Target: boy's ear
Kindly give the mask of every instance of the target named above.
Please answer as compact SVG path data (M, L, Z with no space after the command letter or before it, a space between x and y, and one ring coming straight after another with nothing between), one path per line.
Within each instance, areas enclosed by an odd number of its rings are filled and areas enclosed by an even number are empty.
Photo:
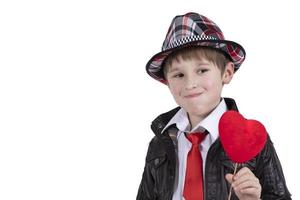
M228 62L225 67L223 75L223 84L227 84L230 83L231 79L233 78L234 72L234 66L233 62Z

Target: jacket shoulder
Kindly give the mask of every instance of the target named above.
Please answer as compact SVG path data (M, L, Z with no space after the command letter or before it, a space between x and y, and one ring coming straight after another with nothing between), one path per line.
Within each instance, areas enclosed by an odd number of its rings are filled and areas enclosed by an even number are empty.
M157 136L154 136L151 140L149 144L148 150L146 158L146 161L150 161L158 157L161 157L166 155L165 148Z

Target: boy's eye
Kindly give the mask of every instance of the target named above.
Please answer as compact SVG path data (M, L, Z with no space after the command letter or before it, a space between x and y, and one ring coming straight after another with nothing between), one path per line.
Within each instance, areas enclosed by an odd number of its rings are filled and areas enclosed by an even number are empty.
M208 69L200 69L196 71L198 72L196 73L200 74L204 73L208 71Z
M180 78L184 76L182 73L178 73L172 76L175 78Z

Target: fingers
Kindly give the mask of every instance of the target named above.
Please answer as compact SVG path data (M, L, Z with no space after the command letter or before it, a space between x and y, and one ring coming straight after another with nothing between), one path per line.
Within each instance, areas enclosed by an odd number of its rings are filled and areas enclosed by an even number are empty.
M243 168L239 170L236 174L234 178L237 179L242 176L249 174L253 174L251 170L249 168L245 167L243 167Z
M242 194L244 195L255 196L258 198L260 197L260 191L256 188L245 188L247 189L243 189L238 192ZM236 190L235 193L237 193Z
M225 179L226 177L227 182L228 181L231 185L233 181L233 174L226 174Z
M239 170L237 174L233 176L232 174L226 174L226 176L225 177L228 182L231 183L234 190L237 195L237 196L241 197L244 195L246 195L250 197L258 197L259 199L261 192L261 186L259 182L259 179L253 174L249 168L245 167L240 170Z
M243 176L243 180L238 179L238 180L233 182L232 185L235 191L238 191L242 193L247 193L248 195L249 191L251 193L254 191L260 191L261 187L259 182L258 179L250 177L248 178L244 178Z
M252 186L252 184L256 185L259 184L259 181L251 171L249 168L245 167L243 168L233 177L234 183L233 182L233 187L236 186L240 185L245 186L245 182L249 182Z

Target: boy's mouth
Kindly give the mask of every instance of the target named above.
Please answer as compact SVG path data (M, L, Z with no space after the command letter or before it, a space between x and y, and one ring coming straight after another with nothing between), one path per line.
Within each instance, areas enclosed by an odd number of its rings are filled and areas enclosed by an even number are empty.
M202 93L192 93L194 94L189 94L184 96L184 98L190 99L193 98L200 96Z

